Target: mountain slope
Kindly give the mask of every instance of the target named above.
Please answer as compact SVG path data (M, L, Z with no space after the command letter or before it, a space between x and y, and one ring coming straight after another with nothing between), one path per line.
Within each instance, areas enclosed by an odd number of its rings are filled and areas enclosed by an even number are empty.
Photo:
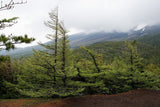
M160 33L160 25L156 25L148 26L147 25L139 29L134 28L131 30L127 32L112 32L108 33L104 32L99 32L88 34L77 34L75 35L70 37L70 43L72 47L78 47L82 45L88 45L99 42L108 41L117 41L130 40L137 39L143 36L148 35L152 35ZM76 37L73 39L71 38Z
M97 42L110 41L118 41L126 39L128 37L128 33L116 32L109 33L103 32L98 32L94 33L88 34L83 34L83 36L79 36L78 38L78 35L73 35L76 36L77 36L77 38L73 40L71 36L70 38L70 45L73 47L78 47L82 45L89 45Z
M100 42L109 41L116 41L131 40L140 38L142 38L138 40L141 42L145 42L145 44L149 44L148 41L149 39L151 43L151 39L150 36L160 33L160 25L155 25L153 26L144 26L143 28L134 30L136 29L135 28L131 30L130 31L125 33L121 32L112 32L108 33L104 32L99 32L87 34L82 33L78 34L72 35L69 37L70 43L71 48L77 48L83 45L87 46L88 45ZM9 51L2 51L1 50L0 55L11 55L12 57L16 57L27 56L32 55L33 52L32 51L33 49L38 50L43 50L44 48L42 46L38 45L36 46L35 46L24 48L19 48L12 51L12 50L8 52ZM155 44L154 46L156 46L155 42L156 43L159 43L158 39L154 39L156 40L153 40L152 44ZM52 43L52 41L51 41L49 42L45 43L48 44ZM145 38L146 37L148 38Z
M160 41L159 43L160 39L160 34L156 34L154 35L149 36L151 35L149 35L143 36L138 39L137 38L138 45L137 43L138 52L143 59L144 57L144 63L147 64L151 63L153 64L160 65ZM87 48L94 50L96 52L103 54L103 58L105 59L106 63L111 63L113 61L114 57L119 56L121 55L123 50L124 44L124 42L122 41L109 41L105 42L101 42L97 43L87 46ZM81 49L75 49L74 52L74 54L80 53L80 55L84 57L88 57L85 52Z

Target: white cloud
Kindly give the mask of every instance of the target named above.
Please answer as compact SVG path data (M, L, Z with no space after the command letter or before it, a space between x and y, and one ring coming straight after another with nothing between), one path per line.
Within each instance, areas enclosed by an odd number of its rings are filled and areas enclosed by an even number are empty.
M37 39L37 41L46 41L45 37L46 35L47 34L51 32L49 28L45 27L43 23L44 21L49 20L48 13L58 5L59 7L59 11L60 19L65 21L64 22L66 27L70 32L70 34L82 32L103 31L122 31L124 32L134 27L139 25L150 24L155 24L160 23L159 16L160 18L160 0L28 0L28 3L23 5L17 5L14 9L7 11L0 11L0 14L1 18L9 18L15 16L16 16L20 17L19 22L15 25L12 27L4 29L6 30L1 30L0 33L13 33L16 35L20 35L27 34Z

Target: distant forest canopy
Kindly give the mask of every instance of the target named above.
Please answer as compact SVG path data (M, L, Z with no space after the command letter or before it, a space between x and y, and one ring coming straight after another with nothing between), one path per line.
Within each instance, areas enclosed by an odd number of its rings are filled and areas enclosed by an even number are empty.
M160 33L152 35L146 35L141 37L137 39L137 51L138 53L143 59L144 64L154 64L158 66L160 66L160 37ZM98 53L103 55L103 58L106 63L112 63L112 62L114 59L114 57L120 56L125 47L125 41L108 41L104 42L100 42L87 46L87 48L93 50ZM88 55L86 55L82 49L78 48L79 49L74 49L73 53L76 54L76 53L80 53L81 56L85 56L88 57Z

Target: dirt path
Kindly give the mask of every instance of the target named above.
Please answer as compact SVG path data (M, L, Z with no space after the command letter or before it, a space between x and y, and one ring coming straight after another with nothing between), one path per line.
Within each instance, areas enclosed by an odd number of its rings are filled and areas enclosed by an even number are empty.
M30 100L19 99L15 99L17 100L4 100L0 101L0 107L20 107L26 103L26 102Z
M97 95L87 96L71 98L67 98L62 100L46 102L47 103L42 103L35 106L35 105L30 107L160 107L160 91L146 90L135 90L137 91L132 91L124 93L113 95ZM12 102L13 101L6 103L1 103L0 101L0 107L19 107L20 107L18 103L16 106L11 106L11 104L15 104L14 103L14 101ZM23 102L23 100L18 100L16 101ZM10 104L10 105L8 105L6 106L6 104Z

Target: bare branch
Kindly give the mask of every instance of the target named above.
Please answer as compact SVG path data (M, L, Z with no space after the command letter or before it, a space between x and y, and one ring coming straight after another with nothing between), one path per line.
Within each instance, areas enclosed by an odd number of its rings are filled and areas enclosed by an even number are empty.
M0 11L7 10L14 8L14 6L20 4L24 4L28 2L26 1L21 0L20 2L14 2L14 0L10 0L10 2L8 3L3 3L3 1L1 1L0 10Z

